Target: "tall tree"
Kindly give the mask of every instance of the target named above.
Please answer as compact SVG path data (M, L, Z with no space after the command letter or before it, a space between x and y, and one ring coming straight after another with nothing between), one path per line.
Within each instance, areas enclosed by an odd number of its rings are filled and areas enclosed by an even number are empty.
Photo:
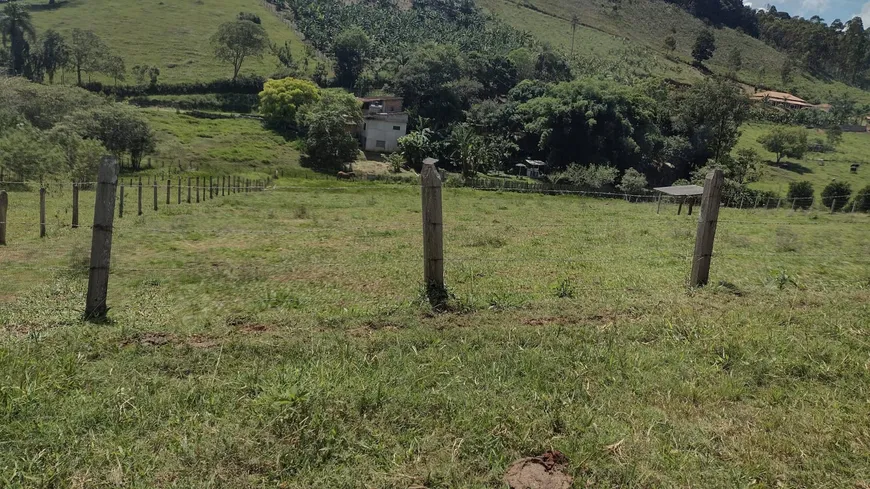
M119 81L124 81L126 77L126 68L124 60L119 56L110 55L103 58L101 71L105 74L113 79L115 87Z
M715 38L712 32L705 29L698 34L692 52L692 57L698 64L702 64L703 62L712 58L716 48L715 43Z
M268 35L262 26L248 20L237 20L220 25L217 32L212 36L211 41L216 59L232 64L233 68L233 75L232 80L236 81L244 60L248 57L261 57L269 45Z
M847 77L849 82L854 83L860 73L866 65L867 59L868 38L864 31L863 21L861 17L855 17L847 23L842 43L842 48L843 62Z
M10 50L10 61L9 72L13 75L22 74L25 62L25 53L28 40L35 41L36 33L30 14L18 1L11 1L4 8L0 20L0 36L4 47L9 46Z
M333 53L336 59L335 66L336 81L339 86L348 89L353 89L365 66L366 57L371 47L371 41L364 31L358 26L341 32L335 40Z
M50 84L53 84L55 75L58 70L63 68L69 62L69 49L64 38L60 34L53 30L48 30L43 34L41 46L44 70L48 76Z
M92 31L75 28L72 32L69 47L70 60L76 72L78 85L82 85L82 72L89 73L99 70L99 65L102 58L107 50L102 40Z

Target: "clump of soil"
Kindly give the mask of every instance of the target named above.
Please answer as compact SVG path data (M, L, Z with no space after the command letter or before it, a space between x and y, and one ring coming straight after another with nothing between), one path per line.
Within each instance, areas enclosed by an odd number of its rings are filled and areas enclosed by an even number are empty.
M505 481L511 489L570 489L573 478L565 472L568 460L560 451L549 451L537 457L524 458L516 461L508 467L504 477Z

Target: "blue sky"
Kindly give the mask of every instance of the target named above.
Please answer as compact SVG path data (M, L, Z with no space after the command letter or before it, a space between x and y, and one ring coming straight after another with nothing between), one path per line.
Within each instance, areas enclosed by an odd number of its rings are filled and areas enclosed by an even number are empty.
M794 15L798 15L808 18L814 15L819 15L828 23L838 18L845 22L855 16L860 16L864 19L865 29L870 23L870 0L752 0L748 0L743 3L751 3L754 8L762 8L770 4L776 6L778 10L782 10Z

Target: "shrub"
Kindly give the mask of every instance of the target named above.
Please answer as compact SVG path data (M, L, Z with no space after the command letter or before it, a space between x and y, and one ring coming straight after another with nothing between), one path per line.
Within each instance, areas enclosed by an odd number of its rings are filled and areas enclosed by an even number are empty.
M814 193L814 189L811 183L807 181L803 181L799 182L792 182L789 184L789 188L787 196L788 201L793 203L793 207L806 209L811 206Z
M558 179L564 179L574 184L597 190L611 187L614 183L618 175L618 170L613 167L605 165L595 165L583 166L579 164L571 164L566 170L559 175Z
M618 187L623 193L634 195L642 193L648 185L647 177L635 169L629 168L622 177L621 182Z
M313 82L289 77L278 80L270 80L265 84L264 89L259 95L260 103L260 112L270 126L280 130L289 130L295 128L298 109L302 106L316 102L321 98L320 90Z
M825 187L822 192L822 201L826 208L831 208L835 211L842 209L848 202L852 192L851 187L848 183L842 182L832 182Z
M855 210L862 212L870 212L870 184L858 192L855 198Z
M791 129L776 127L768 133L761 136L758 140L766 150L775 154L777 163L780 163L783 157L802 158L809 148L807 131L801 128Z

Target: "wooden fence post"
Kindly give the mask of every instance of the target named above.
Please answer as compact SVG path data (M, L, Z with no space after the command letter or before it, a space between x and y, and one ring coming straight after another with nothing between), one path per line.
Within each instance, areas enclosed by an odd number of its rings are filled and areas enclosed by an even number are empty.
M832 203L830 207L830 213L834 215L836 203L836 198L832 200Z
M198 175L196 178L196 203L200 203L200 178Z
M424 164L421 174L424 268L424 281L429 299L432 304L439 304L444 302L446 298L444 279L443 234L442 195L442 184L435 166L434 162Z
M6 190L0 190L0 245L6 245L7 214L8 204L8 196Z
M709 173L706 178L698 222L690 281L691 287L699 287L707 284L709 280L709 274L720 206L720 202L724 177L722 170L716 169Z
M211 175L209 178L209 198L210 200L214 198L214 187L213 178Z
M45 187L41 187L39 192L40 202L40 238L44 238L46 235L46 222L45 213L46 215L45 207L46 195L46 191Z
M141 175L139 178L138 185L138 214L139 216L143 215L143 209L142 205L143 203L143 183Z
M225 196L226 194L226 176L223 176L221 182L221 196Z
M72 228L79 228L79 186L77 183L73 183L72 192Z
M169 206L171 202L171 179L167 179L166 188L166 205Z
M99 171L96 193L91 254L88 285L85 312L84 317L89 320L105 318L108 308L106 304L112 240L114 207L115 203L115 191L118 179L118 170L117 161L111 157L103 157Z
M191 177L188 177L187 186L187 202L189 205L192 201L191 200L191 181L192 181Z
M177 204L181 205L182 201L182 180L179 176L178 180L177 191Z
M153 182L153 210L156 211L158 210L158 188L157 179L156 176Z
M124 186L122 182L120 185L119 206L119 211L118 216L119 218L123 218L124 206Z

